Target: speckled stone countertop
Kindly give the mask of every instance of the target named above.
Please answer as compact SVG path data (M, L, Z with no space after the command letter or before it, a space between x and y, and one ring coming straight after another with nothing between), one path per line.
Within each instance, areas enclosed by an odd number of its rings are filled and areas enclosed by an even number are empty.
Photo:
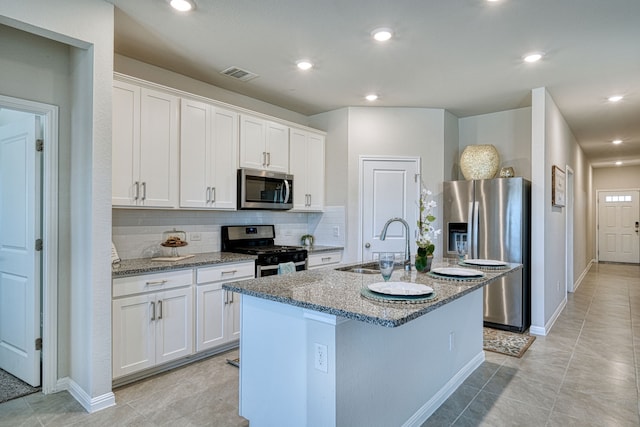
M404 274L403 269L396 267L390 281L408 281L432 286L438 298L431 302L415 304L403 304L374 301L361 296L361 289L370 284L383 281L379 274L360 274L335 270L336 266L284 275L268 277L224 284L223 289L265 299L386 327L398 327L488 284L512 271L522 268L521 264L510 264L506 269L481 269L485 274L485 278L463 281L434 279L430 275L413 271L410 277ZM432 268L450 266L456 261L445 260L438 262L434 261Z
M333 246L311 245L313 246L302 246L301 248L307 250L308 254L336 251L341 251L344 249L343 247Z
M197 253L193 257L178 261L154 261L148 258L125 260L112 265L112 278L124 277L159 272L192 268L202 266L255 260L257 256L225 252Z

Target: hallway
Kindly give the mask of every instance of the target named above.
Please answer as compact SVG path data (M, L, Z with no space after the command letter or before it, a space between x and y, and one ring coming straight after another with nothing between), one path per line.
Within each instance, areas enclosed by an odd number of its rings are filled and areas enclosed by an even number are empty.
M638 410L638 361L636 354L640 355L640 265L594 264L575 294L569 294L567 306L547 337L538 337L521 359L487 352L485 361L424 425L441 427L449 425L462 426L640 426ZM12 401L0 405L0 426L87 426L125 425L246 426L247 422L237 415L238 395L237 369L225 363L226 358L236 357L237 351L233 351L115 390L117 406L89 415L66 392L45 396L39 393Z

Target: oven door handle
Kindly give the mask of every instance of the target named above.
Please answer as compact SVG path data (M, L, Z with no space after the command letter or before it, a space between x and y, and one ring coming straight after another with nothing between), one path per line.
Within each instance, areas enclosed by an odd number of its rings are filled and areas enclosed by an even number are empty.
M273 264L275 265L258 265L257 268L257 276L255 277L263 277L262 272L265 271L277 270L279 265L277 264ZM301 266L305 266L305 270L306 268L307 261L305 260L306 261L302 261L296 262L294 263L296 267Z

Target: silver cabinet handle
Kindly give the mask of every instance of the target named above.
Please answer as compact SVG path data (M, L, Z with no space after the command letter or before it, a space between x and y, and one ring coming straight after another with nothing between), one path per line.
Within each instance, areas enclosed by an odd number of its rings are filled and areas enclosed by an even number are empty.
M234 274L238 271L236 270L230 270L226 271L222 271L221 274L222 275L230 274Z
M325 257L321 258L322 262L328 262L333 258L331 257Z
M162 307L162 300L159 300L157 304L158 304L158 308L159 314L157 318L158 318L158 320L162 319L163 312Z
M153 286L162 285L168 282L168 280L164 279L165 280L151 281L147 281L146 284L148 286Z
M151 321L155 321L156 319L156 307L155 302L152 302L150 303L151 307Z
M231 295L230 302L232 305L234 302L234 292L230 292L228 291L230 294Z
M270 166L270 154L272 153L268 152L267 153L267 166Z
M146 198L146 182L142 182L142 200L144 201Z
M266 152L262 152L263 160L262 165L265 166L266 166Z
M371 247L370 243L366 243L365 245L365 249L366 247L367 249Z
M211 203L215 203L216 196L215 187L211 187Z
M224 292L224 304L227 305L228 303L228 292L226 289Z
M211 187L207 187L206 192L206 203L209 203L211 200Z
M139 196L139 183L137 180L134 184L135 190L134 200L138 200Z

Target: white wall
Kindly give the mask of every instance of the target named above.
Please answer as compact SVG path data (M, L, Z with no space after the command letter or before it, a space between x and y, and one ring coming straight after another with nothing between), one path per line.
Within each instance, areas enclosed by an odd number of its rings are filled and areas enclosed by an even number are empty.
M595 168L593 171L593 188L594 192L598 190L612 190L632 188L635 189L640 187L640 166L636 165L634 166L625 166L605 168Z
M61 194L60 218L70 218L69 226L62 222L61 232L67 231L67 235L62 237L61 258L69 275L70 320L69 325L68 361L62 367L68 369L72 393L89 411L114 403L111 387L111 270L109 260L111 228L111 88L113 64L113 5L101 0L67 0L63 2L54 2L47 0L24 0L20 2L0 2L0 23L69 45L68 58L59 58L68 67L67 80L58 87L55 80L37 78L32 69L27 82L20 74L3 75L6 84L13 87L12 96L28 98L33 89L29 86L42 86L35 99L51 97L51 92L67 90L68 101L61 107L63 126L68 114L71 126L66 129L69 145L62 149L69 149L70 157L64 152L60 166L67 168L74 179L62 183L61 192L68 191L74 196L64 200L66 194ZM27 36L13 47L17 49L31 49L35 42ZM18 68L29 69L34 66L27 57ZM55 67L41 73L54 75L60 71ZM53 50L50 55L59 55L59 50Z
M532 90L532 148L531 153L532 177L532 245L532 332L546 334L549 330L566 302L565 283L565 268L574 268L576 263L574 254L574 266L566 266L566 247L564 237L566 233L566 209L551 206L551 172L553 164L564 170L569 166L574 170L574 188L580 190L574 193L575 207L588 206L589 192L585 191L591 180L591 170L569 127L551 96L544 87ZM578 223L579 229L574 225L574 248L592 247L593 236L588 229L588 220ZM587 253L580 254L582 263L591 256ZM575 209L576 215L585 214Z
M500 168L510 166L514 168L516 175L531 180L531 107L462 118L459 121L459 150L455 169L459 171L459 156L467 145L491 144L496 147L500 155ZM453 179L464 179L461 173Z

